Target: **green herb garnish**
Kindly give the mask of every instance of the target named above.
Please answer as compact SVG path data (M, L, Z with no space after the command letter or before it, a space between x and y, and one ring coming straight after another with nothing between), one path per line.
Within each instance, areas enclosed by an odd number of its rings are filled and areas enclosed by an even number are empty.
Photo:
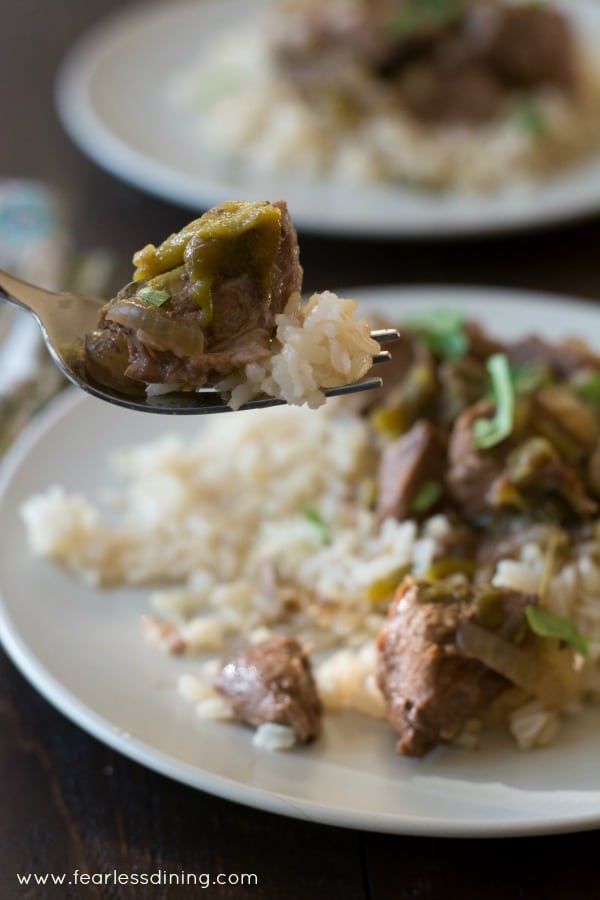
M566 644L583 656L587 656L589 652L589 640L581 634L571 620L557 615L549 610L539 606L530 604L525 607L525 614L529 627L537 636L555 638Z
M490 379L496 410L494 417L490 419L483 418L475 421L473 429L474 444L477 449L488 449L500 443L511 434L514 422L514 407L515 391L508 360L505 354L498 353L489 357L486 364Z
M170 293L166 291L147 287L143 287L137 292L136 296L142 300L151 304L157 307L161 306L168 301L171 297Z
M464 316L457 310L440 309L434 310L410 320L408 324L418 337L422 339L433 353L442 360L452 360L463 356L469 350L469 338L466 330Z
M432 480L428 480L421 485L413 499L410 507L412 512L419 513L424 512L431 508L439 499L442 493L442 487L440 483Z
M390 39L403 39L422 29L449 24L459 17L463 13L465 4L464 0L411 0L395 13L386 21L385 30Z
M309 506L303 506L301 511L304 517L319 530L324 543L329 544L332 540L331 530L317 510Z
M593 407L600 407L600 371L590 375L587 379L576 386L578 396L587 404Z
M538 139L544 136L547 130L546 121L542 112L537 104L530 100L524 100L515 108L515 120L520 129L533 139Z

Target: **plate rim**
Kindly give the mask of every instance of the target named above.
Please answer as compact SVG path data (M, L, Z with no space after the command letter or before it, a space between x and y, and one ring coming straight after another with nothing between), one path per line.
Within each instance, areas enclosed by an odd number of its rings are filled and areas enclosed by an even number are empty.
M80 150L102 168L120 180L160 199L194 210L206 208L228 199L236 193L248 193L246 185L240 190L219 176L213 179L178 171L175 166L152 158L113 132L108 121L92 108L88 91L98 61L124 29L134 29L138 21L149 21L165 14L164 4L157 0L113 10L94 24L77 39L67 51L58 68L54 85L55 104L59 119L67 133ZM440 196L446 201L456 195L465 201L469 198L476 203L465 214L447 218L439 213L438 206L422 219L379 222L375 216L366 228L362 217L328 219L327 211L297 209L294 213L295 223L299 230L310 234L375 239L381 238L411 240L463 239L471 237L544 230L590 218L600 211L600 188L595 191L586 188L600 182L600 148L598 154L544 182L540 189L533 187L533 194L527 193L516 207L494 206L500 197L509 196L514 185L491 195L450 191ZM383 183L377 187L386 194L395 194L401 211L403 198L427 197L428 193ZM562 181L589 169L585 192L561 194ZM169 6L171 16L181 15L181 11L201 7L193 0L172 0ZM537 209L535 195L552 199L549 207ZM205 4L217 6L220 0L205 0ZM243 0L228 0L233 4L243 5ZM291 183L301 183L284 174L277 177L289 177ZM318 181L311 184L311 189L318 189Z
M397 815L340 809L309 800L271 791L215 774L206 769L194 766L125 733L77 697L77 693L51 674L28 646L5 604L0 584L0 643L16 667L40 694L65 717L99 741L149 769L195 789L256 809L319 824L369 831L426 837L455 838L498 838L576 832L596 828L600 822L600 802L597 812L580 815L573 812L512 820L490 820L489 815L458 822L447 817L438 820L412 815L400 819ZM563 304L567 301L574 307L580 306L588 312L597 311L600 321L600 310L593 300L546 292L468 285L424 285L410 286L380 285L356 288L353 292L364 306L388 298L392 293L400 299L427 297L434 303L455 303L449 295L460 292L473 297L481 293L485 298L520 300L537 304ZM53 427L82 404L88 405L100 402L69 387L45 407L26 427L13 443L0 463L0 508L14 474L20 469L26 456Z

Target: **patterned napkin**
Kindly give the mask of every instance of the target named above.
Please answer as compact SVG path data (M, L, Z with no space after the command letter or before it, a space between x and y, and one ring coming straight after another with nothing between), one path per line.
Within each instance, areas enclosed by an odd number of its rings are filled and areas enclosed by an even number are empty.
M28 180L0 179L0 268L28 281L53 290L72 290L102 295L113 271L113 259L106 250L94 250L79 258L75 258L66 226L63 208L59 197L44 184ZM4 451L19 431L40 407L65 386L66 382L52 361L45 347L38 327L31 316L3 302L0 306L0 454Z

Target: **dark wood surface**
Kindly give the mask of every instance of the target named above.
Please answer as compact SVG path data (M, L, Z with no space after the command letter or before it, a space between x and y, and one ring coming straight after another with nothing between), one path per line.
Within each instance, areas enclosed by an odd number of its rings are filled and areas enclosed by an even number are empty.
M439 898L581 898L598 898L597 832L547 837L479 841L430 839L362 833L282 818L249 809L185 788L121 757L78 729L38 696L0 650L0 898L169 898L194 896L304 900L332 896L350 900L432 900ZM7 0L2 4L0 108L0 175L38 177L55 186L64 196L78 249L113 247L126 281L131 251L180 227L191 214L145 195L113 178L85 158L65 136L54 112L52 90L57 63L73 40L103 15L123 5L119 0ZM529 287L600 299L600 219L536 234L442 243L378 242L301 237L307 289L383 283L469 283ZM110 886L17 887L16 872L71 872L76 869L89 872L141 872L256 873L258 885L207 888Z

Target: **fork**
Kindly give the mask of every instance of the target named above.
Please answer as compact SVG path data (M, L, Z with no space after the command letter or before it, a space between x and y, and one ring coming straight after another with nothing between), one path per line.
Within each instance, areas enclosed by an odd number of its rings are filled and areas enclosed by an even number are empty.
M73 384L95 397L132 410L166 414L206 414L232 411L215 389L210 387L189 391L178 391L152 396L131 396L93 381L87 374L83 365L79 364L74 348L84 335L97 327L99 312L106 300L70 292L56 293L28 283L0 269L0 301L5 301L32 314L40 327L44 341L56 365ZM378 377L366 377L358 382L324 390L327 398L381 387L382 379ZM286 404L284 400L269 397L260 397L245 404L241 409L254 409ZM398 339L398 332L392 328L371 331L371 336L381 344ZM383 350L372 358L375 365L391 359L389 351Z

